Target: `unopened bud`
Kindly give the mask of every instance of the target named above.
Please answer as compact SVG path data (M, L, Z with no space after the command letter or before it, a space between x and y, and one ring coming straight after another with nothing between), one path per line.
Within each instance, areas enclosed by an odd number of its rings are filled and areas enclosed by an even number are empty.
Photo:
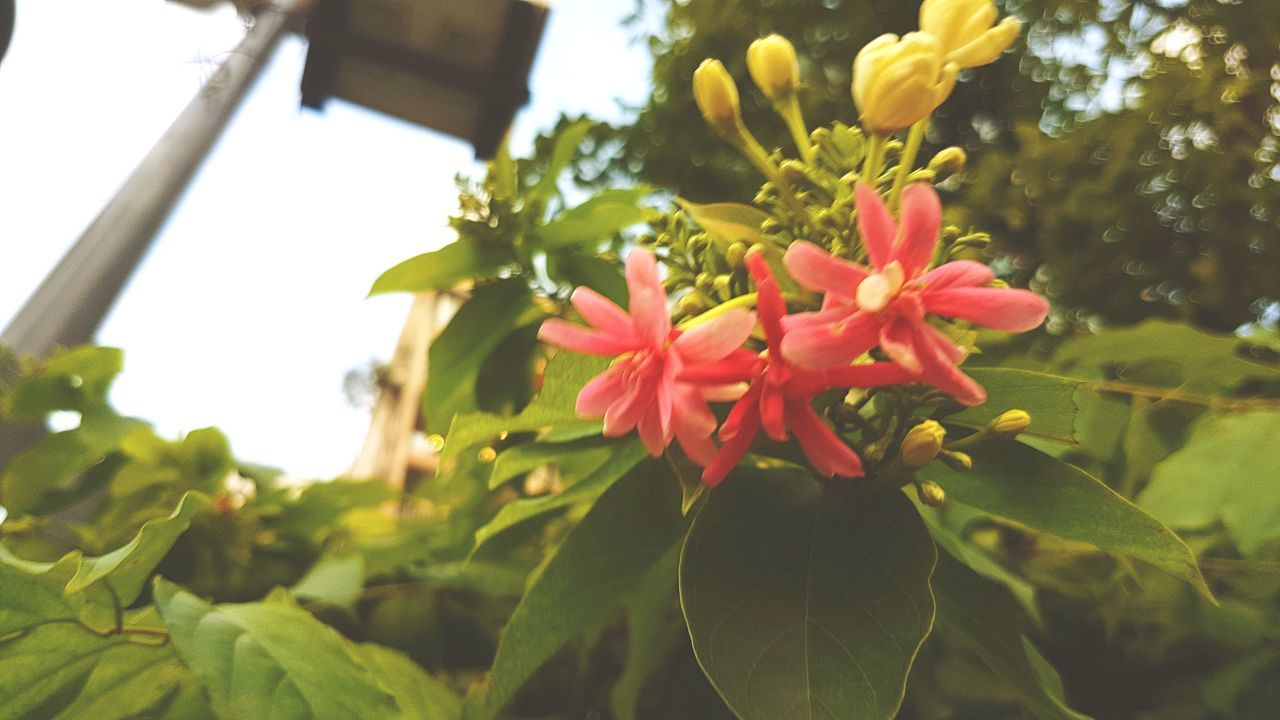
M741 125L739 96L735 83L719 60L707 59L696 70L693 77L693 89L695 101L705 121L719 134L726 137L736 137L740 132Z
M711 289L714 284L714 275L707 272L699 272L695 279L695 287L703 291Z
M745 266L744 263L748 248L743 242L735 242L728 247L725 253L725 261L730 268L736 270L741 269Z
M785 180L794 185L798 185L808 182L808 178L803 164L794 160L786 160L781 163L780 168L781 173Z
M920 29L938 39L948 60L962 69L977 67L994 61L1018 37L1021 27L1017 19L1009 17L995 25L999 12L992 0L925 0L921 6L919 16Z
M959 237L953 243L958 246L966 246L979 249L987 247L991 244L991 239L990 234L979 232L977 233L972 233Z
M924 481L916 486L917 493L922 503L931 507L939 507L944 503L946 494L943 488L935 482L929 481Z
M1011 439L1026 431L1031 423L1031 415L1024 410L1014 409L1003 413L990 423L989 432L994 436L1006 439Z
M911 32L901 37L891 34L882 35L869 43L857 54L853 66L852 94L861 116L863 127L870 132L884 136L912 125L936 109L950 94L954 87L958 70L956 65L947 61L940 41L928 32Z
M941 449L945 434L945 429L937 422L933 420L927 420L910 429L901 443L900 454L903 464L910 469L919 469L925 467L935 459Z
M726 274L720 274L715 277L713 284L713 290L722 296L727 295L731 287L731 277Z
M963 170L967 161L967 154L961 147L951 146L940 150L928 163L928 168L934 171L938 177L944 178Z
M799 82L799 71L794 47L785 37L775 34L753 41L747 50L747 66L753 81L768 98L775 103L786 99L793 95Z
M710 307L710 303L707 298L696 291L687 294L681 298L677 305L679 312L689 316L697 315Z
M963 452L947 450L943 450L938 454L938 458L951 469L959 471L968 471L972 469L973 462L971 456Z

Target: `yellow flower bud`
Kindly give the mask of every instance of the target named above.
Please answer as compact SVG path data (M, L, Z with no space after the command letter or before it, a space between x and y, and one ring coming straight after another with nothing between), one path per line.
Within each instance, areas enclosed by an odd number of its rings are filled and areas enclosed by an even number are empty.
M1025 410L1015 409L1003 413L990 423L990 433L1001 438L1011 439L1026 431L1031 423L1031 416Z
M913 124L927 116L947 98L954 86L958 70L954 64L946 62L938 39L926 33L913 32L900 37L890 34L879 36L860 51L854 60L852 93L865 129L879 135L887 135Z
M946 494L943 488L935 482L929 481L925 481L917 485L917 493L922 503L931 507L939 507L944 503Z
M928 163L928 168L934 171L936 175L946 177L963 170L967 162L967 154L961 147L951 146L940 150Z
M747 66L753 81L772 102L779 102L793 95L799 82L799 70L794 47L785 37L775 34L753 41L747 50Z
M966 453L957 451L944 450L939 453L938 458L944 462L950 468L957 471L968 471L972 469L973 462L971 456Z
M961 69L977 67L993 62L1019 36L1021 25L1017 18L1007 17L997 25L998 10L992 0L925 0L920 9L920 30L937 38L948 61L953 62Z
M903 464L910 469L919 469L925 467L935 459L941 449L945 434L945 429L937 422L933 420L927 420L910 429L901 443L900 454Z
M718 133L727 137L737 137L741 126L739 94L734 81L719 60L707 59L696 69L693 78L693 92L696 103L705 121Z

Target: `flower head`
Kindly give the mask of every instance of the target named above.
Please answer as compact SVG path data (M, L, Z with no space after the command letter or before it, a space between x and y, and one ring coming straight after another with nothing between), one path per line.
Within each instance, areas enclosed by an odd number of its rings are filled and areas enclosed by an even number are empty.
M583 417L604 417L604 435L616 438L636 429L650 454L658 457L675 438L691 459L705 465L714 456L715 447L710 438L717 424L700 387L677 379L683 368L720 361L742 345L756 324L753 313L734 309L682 333L672 327L654 256L646 250L635 250L626 261L626 279L630 294L629 313L590 288L577 287L570 300L591 328L552 318L542 323L538 338L550 344L581 353L617 357L612 366L588 382L577 397L576 410Z
M946 60L940 41L930 34L913 31L901 37L891 34L881 35L863 47L854 60L852 94L860 112L862 125L873 134L887 135L914 124L936 109L950 94L956 81L957 67Z
M960 69L973 68L991 63L1016 39L1022 28L1017 18L1009 17L995 25L999 12L992 0L925 0L921 6L919 19L921 30L937 38L948 61L955 63Z
M747 50L747 63L750 74L754 82L771 101L776 103L794 94L799 81L799 70L794 46L785 38L775 33L753 41Z
M720 429L719 437L725 443L703 472L703 482L714 487L735 467L762 428L771 439L784 442L792 431L815 471L825 476L857 477L863 474L861 462L856 453L824 423L812 406L814 396L830 388L869 387L910 382L913 376L891 363L875 363L817 371L796 367L786 360L781 351L785 333L783 322L786 312L785 302L762 254L756 253L747 256L748 268L757 285L757 306L768 349L758 355L740 349L720 363L687 368L679 376L681 380L712 385L750 381L748 389L735 404Z
M861 182L856 188L859 228L871 267L840 260L807 241L792 244L784 259L787 268L801 285L826 293L821 311L791 317L782 350L785 357L799 366L818 369L846 365L878 345L892 361L965 404L980 404L986 398L985 390L956 367L965 353L925 318L930 315L963 320L999 330L1022 332L1038 326L1048 314L1048 303L1038 295L1025 290L985 287L996 278L988 266L972 261L949 262L931 270L941 222L941 204L935 191L926 184L910 184L902 194L901 224L896 223L877 191Z
M741 124L739 95L735 82L719 60L705 59L693 74L693 90L695 102L707 124L719 134L726 137L734 137L739 133Z

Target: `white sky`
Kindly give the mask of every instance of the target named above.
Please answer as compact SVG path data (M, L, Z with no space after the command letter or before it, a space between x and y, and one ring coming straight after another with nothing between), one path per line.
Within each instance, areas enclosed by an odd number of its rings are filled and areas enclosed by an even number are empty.
M481 174L469 145L332 100L323 114L299 109L298 85L305 56L305 41L290 37L278 52L122 295L98 336L100 343L125 348L127 365L111 396L120 411L152 421L166 437L213 424L226 432L239 458L279 466L294 476L328 477L341 473L354 458L368 426L367 412L349 407L341 390L345 371L390 354L408 310L407 296L364 298L380 271L408 257L437 247L453 238L445 222L455 206L454 173ZM0 325L8 322L244 31L230 8L205 13L158 0L19 0L14 42L0 68ZM635 0L556 0L531 83L533 102L517 118L514 147L521 154L537 131L551 126L561 111L619 120L619 101L638 105L648 93L649 56L619 24Z

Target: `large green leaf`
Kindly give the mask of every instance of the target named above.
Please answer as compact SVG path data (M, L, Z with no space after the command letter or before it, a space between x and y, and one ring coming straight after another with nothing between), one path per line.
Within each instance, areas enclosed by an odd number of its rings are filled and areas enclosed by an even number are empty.
M1191 551L1172 531L1083 470L1017 442L1011 442L972 451L973 467L970 471L956 471L941 463L934 463L920 472L920 476L938 483L945 489L948 499L1064 538L1093 544L1104 551L1144 561L1185 580L1207 597L1212 597Z
M512 479L541 467L552 466L558 470L563 484L567 486L588 475L607 461L617 448L614 442L595 439L574 443L551 444L531 442L522 443L506 449L496 457L488 485L490 489L496 488Z
M340 555L328 555L321 557L291 589L292 595L300 600L317 601L348 608L353 607L358 599L364 587L365 571L365 559L359 552Z
M396 497L397 491L385 482L378 480L358 481L336 480L329 482L320 482L310 485L295 499L291 500L283 497L260 503L264 507L274 501L279 501L279 513L271 519L271 527L277 532L315 543L324 535L332 531L340 519L352 509L377 506Z
M466 280L489 277L511 260L498 247L486 245L473 238L462 237L438 250L413 257L394 266L383 273L375 282L369 294L374 295L395 292L419 292L448 289Z
M1071 340L1056 353L1053 361L1062 366L1083 365L1101 366L1115 364L1126 366L1155 362L1166 363L1180 368L1182 382L1204 386L1231 387L1246 377L1275 377L1280 371L1280 367L1258 363L1236 355L1241 343L1235 336L1207 333L1179 323L1156 318L1128 328L1113 329Z
M423 403L426 430L434 432L447 428L456 413L476 410L476 381L486 360L509 334L517 329L540 321L546 314L537 307L523 279L511 278L480 287L458 311L445 329L431 344L428 362L428 380Z
M130 461L117 472L111 483L111 494L118 499L152 485L161 484L210 493L221 489L223 481L235 468L235 461L231 453L229 442L223 433L215 428L203 428L192 431L180 440L172 442L159 438L148 428L143 428L127 435L121 444L121 449Z
M547 365L541 392L524 410L513 416L502 416L485 413L474 413L457 416L450 427L442 454L442 461L448 461L466 449L506 433L541 431L550 428L585 428L597 435L601 426L600 420L582 420L575 412L576 397L587 381L607 368L609 359L561 351L556 354Z
M613 485L591 508L538 573L508 622L498 647L481 716L487 720L496 716L525 682L560 647L586 629L600 625L645 576L646 571L668 552L685 530L686 523L679 510L679 490L659 462L647 462Z
M751 245L765 241L761 225L771 218L767 213L753 206L737 203L722 203L698 204L680 198L677 203L698 225L710 235L726 243L741 242Z
M621 264L596 255L577 252L559 254L548 259L548 271L555 280L573 286L586 286L600 293L621 307L627 307L629 295Z
M638 440L633 439L615 444L608 459L586 477L578 481L562 492L555 494L517 500L504 505L492 520L476 531L476 544L477 548L498 534L522 522L555 510L597 498L622 477L633 469L648 453Z
M550 249L581 246L585 249L593 249L602 241L608 239L625 228L654 219L659 213L653 209L639 206L640 200L650 192L647 188L605 190L562 214L536 230L537 238Z
M351 643L293 603L277 601L242 604L212 605L160 579L155 586L156 605L180 657L202 682L219 717L228 720L260 718L312 720L404 717L394 697L379 684L377 676L359 661Z
M385 689L392 693L407 720L456 720L461 717L462 707L460 699L406 656L392 649L372 643L363 643L352 648L360 662L370 669Z
M1085 381L1050 374L1010 368L973 368L967 372L989 392L986 404L968 408L947 418L947 422L973 428L981 428L1006 411L1016 409L1026 410L1031 416L1032 423L1026 434L1049 439L1070 442L1076 441L1076 417L1080 410L1078 394Z
M932 586L937 599L937 619L939 631L979 657L993 673L1007 683L1017 694L1022 704L1042 720L1083 720L1087 717L1070 709L1041 678L1040 672L1029 657L1024 639L1017 627L1018 608L1011 596L1000 587L986 580L944 552L940 555Z
M738 473L714 491L698 513L685 544L680 567L680 596L697 660L731 709L743 720L775 720L785 718L884 720L896 716L916 653L933 626L935 607L929 584L937 549L911 503L898 491L868 497L836 489L826 492L806 475L775 473Z
M535 187L530 190L526 206L548 199L557 192L557 183L560 175L576 154L579 147L585 139L593 124L590 120L581 119L565 127L556 138L544 173Z
M206 696L193 675L180 662L172 646L164 642L162 629L150 622L128 622L122 634L100 635L73 623L47 624L0 642L0 720L132 720L138 718L170 718L174 720L202 720L213 717Z
M120 416L106 408L85 410L78 427L42 436L32 447L17 454L0 475L0 497L15 512L41 513L50 510L50 500L73 481L119 448L125 438L134 432L149 431L144 422Z
M637 720L637 705L646 681L660 669L672 645L673 639L684 640L683 628L675 620L678 591L677 581L680 546L674 544L666 555L652 566L625 601L627 616L627 651L622 673L613 687L610 703L617 720Z
M127 606L136 599L155 568L169 551L182 533L186 531L193 517L208 506L208 499L197 493L186 493L169 516L147 522L130 542L104 555L87 557L79 551L70 552L54 563L41 563L24 561L14 557L0 546L0 563L33 575L43 576L63 583L66 594L80 593L99 582L107 583L120 603Z
M1197 425L1186 445L1155 466L1150 482L1138 499L1139 505L1174 528L1202 529L1220 520L1245 555L1253 554L1269 542L1280 538L1280 412L1253 412L1234 415L1212 415Z
M123 352L116 348L84 346L57 350L35 370L23 377L17 386L5 396L2 411L9 419L21 422L42 422L49 413L59 410L85 412L104 404L109 388L123 367Z

